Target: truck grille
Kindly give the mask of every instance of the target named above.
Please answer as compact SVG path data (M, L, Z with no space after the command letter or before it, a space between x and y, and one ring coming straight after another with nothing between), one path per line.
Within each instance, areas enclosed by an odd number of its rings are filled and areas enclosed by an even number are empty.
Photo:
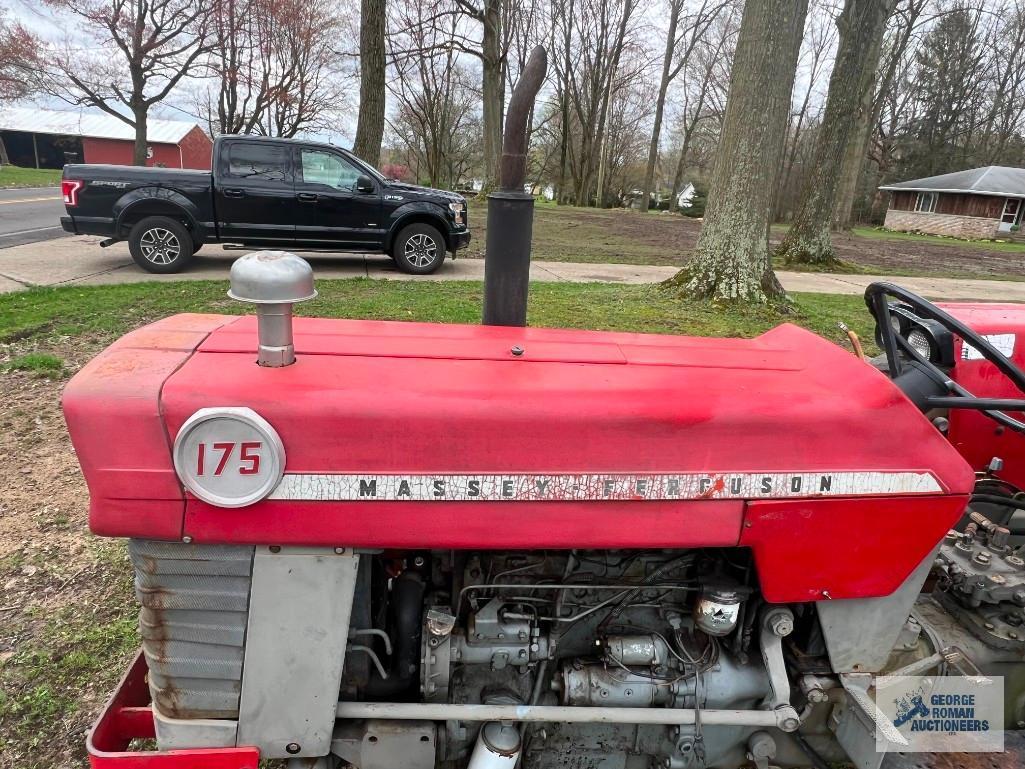
M135 591L141 605L140 624L143 650L149 669L149 685L153 702L163 715L175 718L238 718L243 657L254 548L241 546L199 545L133 539L128 545L135 572Z

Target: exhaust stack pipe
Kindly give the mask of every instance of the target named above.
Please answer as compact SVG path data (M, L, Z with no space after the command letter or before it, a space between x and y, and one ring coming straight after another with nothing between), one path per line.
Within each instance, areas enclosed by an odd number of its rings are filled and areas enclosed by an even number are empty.
M317 297L312 269L308 262L292 253L280 251L253 252L237 259L231 266L229 297L238 301L255 304L258 321L258 364L267 367L283 367L295 363L292 323L292 305Z
M526 173L527 125L537 94L544 80L547 68L547 54L544 46L537 46L531 53L511 97L507 115L499 174L499 190L488 195L487 231L485 263L485 284L482 323L486 325L526 326L530 255L534 200L523 188Z

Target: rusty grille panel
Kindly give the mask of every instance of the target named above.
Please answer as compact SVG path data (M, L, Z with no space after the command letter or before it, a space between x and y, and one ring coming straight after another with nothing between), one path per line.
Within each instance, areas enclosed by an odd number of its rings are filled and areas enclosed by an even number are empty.
M141 606L140 623L143 650L149 669L149 684L154 703L164 715L176 718L238 718L245 634L254 547L200 545L140 540L131 540L129 552L135 568L135 590Z

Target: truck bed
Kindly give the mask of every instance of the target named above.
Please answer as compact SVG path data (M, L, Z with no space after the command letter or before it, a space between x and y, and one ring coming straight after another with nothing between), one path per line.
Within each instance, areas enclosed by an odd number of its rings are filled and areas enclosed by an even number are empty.
M113 223L123 211L134 205L146 206L162 199L187 206L200 229L201 238L215 231L215 220L212 196L212 175L209 171L112 165L73 164L65 166L63 179L81 181L83 185L78 191L78 205L68 209L68 217L76 234L111 235ZM128 232L121 232L117 237L126 237Z

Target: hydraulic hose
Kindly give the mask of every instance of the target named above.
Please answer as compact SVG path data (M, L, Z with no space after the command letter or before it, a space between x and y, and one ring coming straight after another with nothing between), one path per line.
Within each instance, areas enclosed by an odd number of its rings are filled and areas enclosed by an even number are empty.
M1008 506L1019 510L1025 510L1025 499L1018 499L1001 495L995 494L973 493L970 497L970 502L976 502Z

